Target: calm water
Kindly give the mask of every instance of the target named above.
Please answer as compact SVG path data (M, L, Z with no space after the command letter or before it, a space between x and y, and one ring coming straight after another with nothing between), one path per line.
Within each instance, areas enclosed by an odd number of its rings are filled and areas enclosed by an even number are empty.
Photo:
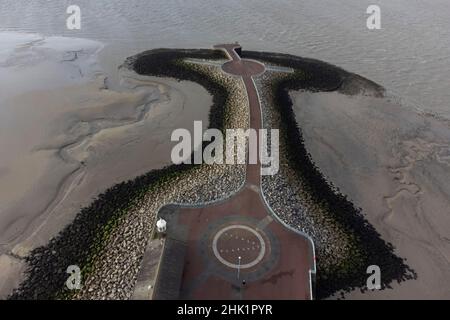
M398 95L423 108L450 117L450 0L370 0L228 0L224 1L210 0L100 0L54 1L0 0L0 30L11 30L31 32L38 32L44 35L62 35L100 40L109 44L103 53L108 68L111 73L126 56L145 49L160 47L208 47L215 43L226 41L238 41L248 49L277 51L318 58L338 65L346 69L363 75L383 85ZM82 29L78 31L65 30L66 7L75 3L82 9ZM366 27L366 7L375 3L381 6L382 13L382 30L369 31Z

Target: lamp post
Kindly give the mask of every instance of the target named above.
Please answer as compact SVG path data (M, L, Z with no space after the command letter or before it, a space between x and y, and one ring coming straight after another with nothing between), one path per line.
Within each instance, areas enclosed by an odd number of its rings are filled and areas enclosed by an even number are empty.
M238 259L238 265L237 276L238 281L240 277L240 272L241 260L241 256L239 256Z

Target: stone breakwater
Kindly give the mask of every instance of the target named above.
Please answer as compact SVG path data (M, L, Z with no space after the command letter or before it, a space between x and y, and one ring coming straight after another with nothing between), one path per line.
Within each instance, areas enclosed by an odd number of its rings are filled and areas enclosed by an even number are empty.
M263 191L269 204L276 214L286 223L292 227L299 230L312 237L315 243L316 257L320 262L320 271L329 273L351 255L355 255L356 251L351 249L353 237L329 218L323 208L312 199L297 177L295 169L291 167L287 157L287 147L286 143L280 143L280 169L277 175L262 177L262 185ZM283 77L283 74L268 71L254 80L260 94L263 120L263 127L268 129L273 128L283 128L283 123L273 104L272 82Z
M317 260L317 298L324 298L339 292L343 298L344 293L354 289L366 290L367 266L376 265L382 270L381 285L382 289L389 288L392 281L399 282L416 278L416 273L405 264L404 260L396 255L392 245L384 241L376 230L363 216L360 208L356 208L333 184L324 177L304 145L302 129L298 127L292 107L292 101L289 94L289 90L328 91L337 91L348 95L361 94L375 96L382 96L385 90L373 82L329 64L315 60L282 54L243 51L243 57L255 59L280 66L292 68L296 72L289 74L265 74L256 81L262 95L264 126L277 126L280 130L280 154L281 168L279 176L271 177L263 177L263 187L269 203L285 222L309 234L315 240Z
M129 299L132 295L141 260L150 237L159 208L170 203L189 205L195 205L224 199L238 191L245 181L245 165L216 165L175 165L159 170L153 171L132 181L119 184L108 190L89 206L80 212L72 223L68 226L46 246L35 249L27 259L28 265L27 278L9 298L15 299L51 299L55 298L82 299ZM185 62L181 59L173 60L164 60L165 65L177 63L177 72L183 70L177 78L184 79L193 76L202 77L203 85L214 95L215 101L211 108L210 125L220 129L235 128L249 128L249 111L244 84L233 77L225 74L217 66L201 65ZM68 277L66 270L69 265L78 265L82 271L82 289L75 291L70 291L65 288L65 282ZM220 108L221 112L213 113ZM135 67L132 63L127 67Z
M232 166L226 165L201 165L190 171L182 174L157 189L147 193L142 201L143 205L127 214L108 240L102 253L94 266L94 271L86 280L83 288L75 297L81 299L127 299L131 298L142 258L159 209L163 206L172 203L188 205L193 205L220 200L228 197L237 192L245 180L245 165ZM245 96L245 89L242 83L237 81L230 76L226 76L217 67L192 65L191 68L209 75L213 81L223 84L228 90L230 96L225 107L227 109L225 123L225 128L248 128L248 107Z
M382 288L389 287L390 282L415 278L415 273L394 252L392 245L382 240L376 230L366 221L357 208L328 181L322 175L304 146L301 128L297 127L288 90L335 91L350 94L383 95L383 89L372 82L328 64L315 60L280 54L243 51L243 57L294 69L294 74L266 74L255 80L262 98L264 128L280 128L280 171L278 175L262 177L264 192L273 210L287 223L313 237L317 248L317 297L322 298L342 290L365 287L367 265L376 264L382 269ZM194 205L226 198L237 191L245 180L245 165L228 166L224 165L173 165L162 169L152 171L133 180L116 185L97 198L89 207L82 209L73 221L44 247L37 248L26 258L28 265L27 278L9 298L18 299L126 299L131 297L145 248L151 234L159 208L170 203L190 204ZM249 128L248 103L243 83L225 74L212 62L226 58L221 51L205 50L179 50L159 49L141 53L128 59L124 65L143 75L166 77L196 82L206 88L213 97L209 120L209 127L223 130L229 128ZM81 291L72 291L65 289L66 269L71 265L81 266L83 280ZM213 63L199 65L185 60L187 58L208 61Z

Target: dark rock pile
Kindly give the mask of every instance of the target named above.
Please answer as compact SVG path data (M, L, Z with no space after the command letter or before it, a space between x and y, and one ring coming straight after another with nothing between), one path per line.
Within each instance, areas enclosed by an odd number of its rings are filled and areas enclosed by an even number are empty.
M133 180L116 185L98 197L89 207L82 209L73 222L62 231L45 246L34 249L26 259L28 265L27 278L9 298L13 299L126 299L131 297L142 257L159 208L170 203L198 204L225 198L237 191L245 180L245 165L232 166L222 165L205 166L201 165L173 165L160 170L154 170ZM169 53L154 60L153 51L127 60L126 66L133 67L132 59L137 63L137 67L142 73L152 74L145 62L154 63L160 76L176 76L180 79L200 82L215 96L210 115L210 127L223 128L248 127L248 107L243 84L224 74L217 67L191 65L183 62L179 54L174 61ZM69 265L78 265L82 270L82 289L77 291L67 290L65 283L69 276L66 271ZM202 54L199 56L214 58L223 56L215 51L208 52L210 56ZM185 52L186 56L197 59L198 55ZM176 69L178 74L170 73ZM177 68L173 69L173 64L177 64Z
M367 278L366 269L369 265L378 265L382 271L383 287L389 287L389 283L414 278L415 274L394 252L392 245L383 241L378 233L344 195L322 176L304 145L301 128L297 127L288 90L297 90L357 92L356 87L362 83L373 92L382 94L382 88L369 81L323 62L287 55L242 51L243 58L255 59L295 69L296 73L273 77L266 73L256 84L262 89L264 126L280 129L281 170L279 176L263 178L264 191L270 203L283 220L313 237L317 246L317 298L326 297L338 291L364 287ZM100 299L127 299L131 296L142 257L159 209L168 203L200 203L224 198L238 190L245 178L245 166L174 165L158 170L154 170L131 181L120 183L99 196L89 207L82 209L72 222L45 246L34 249L26 259L28 264L27 277L10 299L53 299L57 298ZM209 118L211 128L247 128L249 119L246 95L242 83L223 73L216 67L185 62L185 58L208 60L222 60L226 58L222 51L159 49L145 52L127 59L123 67L128 67L143 75L166 77L197 82L214 95ZM68 265L79 265L82 271L82 290L70 291L64 286L68 276L66 272Z
M319 61L287 55L271 53L243 52L243 57L262 60L272 64L293 68L295 72L290 74L271 76L267 73L257 81L265 94L263 99L265 125L280 129L280 138L281 168L279 176L263 178L263 183L269 202L287 223L309 234L315 240L317 253L317 298L323 298L342 290L347 291L357 288L365 290L367 275L366 270L369 265L378 265L382 271L382 288L387 288L392 281L402 281L418 277L403 259L395 255L393 246L382 239L379 234L363 216L360 208L356 208L332 183L326 180L317 167L305 147L301 130L296 122L289 90L327 91L340 90L345 83L347 92L350 83L363 83L369 87L372 92L382 93L382 88L369 81L328 64Z

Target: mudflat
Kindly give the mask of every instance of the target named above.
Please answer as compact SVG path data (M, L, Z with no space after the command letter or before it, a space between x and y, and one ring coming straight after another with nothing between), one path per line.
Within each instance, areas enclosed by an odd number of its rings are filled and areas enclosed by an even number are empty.
M350 96L335 92L327 93L291 92L297 121L302 130L306 146L318 166L325 176L353 201L386 241L393 243L398 255L407 259L407 263L418 273L418 279L392 284L393 290L386 290L361 293L357 290L345 296L350 299L417 299L450 299L450 266L450 209L450 126L447 122L403 104L392 98L378 98L362 95Z
M115 184L135 177L151 170L171 164L170 153L172 146L170 135L176 127L191 130L195 119L207 123L212 97L202 86L191 82L140 76L128 70L119 70L121 81L120 88L108 89L108 79L99 66L98 55L104 45L95 41L57 37L45 37L12 33L3 35L0 39L6 50L0 50L0 146L0 246L0 298L4 298L19 282L24 264L23 259L30 250L45 243L71 221L80 208L89 204L96 196Z

